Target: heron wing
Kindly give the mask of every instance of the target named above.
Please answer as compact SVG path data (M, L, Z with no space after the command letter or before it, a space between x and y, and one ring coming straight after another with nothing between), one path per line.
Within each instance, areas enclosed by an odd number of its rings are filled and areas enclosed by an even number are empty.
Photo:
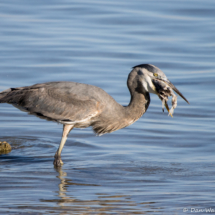
M0 102L4 102L12 104L17 107L32 114L39 116L39 117L61 122L73 122L82 121L88 119L97 115L101 112L101 105L99 100L95 96L91 95L90 91L94 91L100 89L94 86L72 82L48 82L50 83L38 84L27 87L16 88L12 88L5 91L4 92L5 97L1 98L0 96Z

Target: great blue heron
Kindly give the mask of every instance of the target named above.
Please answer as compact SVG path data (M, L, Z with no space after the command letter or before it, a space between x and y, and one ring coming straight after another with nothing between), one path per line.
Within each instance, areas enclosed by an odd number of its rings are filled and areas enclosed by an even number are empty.
M63 163L61 159L61 153L69 132L74 128L85 128L92 125L93 130L99 135L112 132L130 125L140 118L146 111L149 105L150 101L149 93L157 94L171 115L173 110L176 106L177 102L176 97L172 90L173 90L179 95L189 104L187 100L167 78L161 70L153 65L147 64L140 64L142 65L135 66L128 76L127 83L131 96L129 105L125 107L119 104L108 94L105 91L98 87L86 84L71 82L49 82L25 87L11 88L0 93L0 103L8 103L13 105L21 110L26 111L30 114L32 114L44 119L54 121L63 124L63 132L61 141L58 149L55 154L54 166L61 166ZM174 96L173 106L170 111L167 104L168 96Z

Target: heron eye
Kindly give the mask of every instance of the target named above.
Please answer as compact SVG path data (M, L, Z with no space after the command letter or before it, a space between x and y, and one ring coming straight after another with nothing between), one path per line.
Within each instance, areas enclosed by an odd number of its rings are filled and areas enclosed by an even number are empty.
M156 73L153 74L155 75L153 76L158 77L158 74Z

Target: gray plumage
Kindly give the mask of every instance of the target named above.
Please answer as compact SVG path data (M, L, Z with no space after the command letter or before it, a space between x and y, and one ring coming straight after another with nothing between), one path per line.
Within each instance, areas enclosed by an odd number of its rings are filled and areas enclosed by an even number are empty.
M149 92L156 90L152 83L148 80L155 78L154 74L157 73L166 80L168 80L162 71L152 65L146 64L142 64L134 67L128 77L127 84L131 95L131 99L129 105L125 107L119 104L108 94L105 91L98 87L86 84L71 82L51 82L24 87L11 88L0 93L0 103L9 103L22 110L44 119L58 122L64 125L63 136L60 146L55 156L55 160L54 164L60 167L63 163L61 159L61 152L67 136L70 131L74 128L84 128L92 126L94 132L99 135L112 132L127 126L133 123L143 115L149 106L150 100Z
M74 127L79 128L83 128L93 126L94 131L99 135L112 132L126 126L128 120L134 119L129 115L124 107L119 104L108 94L100 88L92 85L72 82L47 82L49 83L37 84L32 86L16 88L11 88L1 93L0 94L4 96L0 99L0 103L8 103L13 105L24 111L25 111L44 119L58 122L64 124L74 124ZM144 107L140 109L141 113L143 114ZM140 113L137 118L141 116Z

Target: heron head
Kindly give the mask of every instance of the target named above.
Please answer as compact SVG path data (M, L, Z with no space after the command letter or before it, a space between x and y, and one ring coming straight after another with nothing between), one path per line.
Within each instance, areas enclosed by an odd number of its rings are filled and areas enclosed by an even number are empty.
M140 82L142 86L142 90L146 92L155 94L159 96L165 106L169 112L169 110L168 106L166 102L168 100L168 96L173 96L173 90L189 104L188 100L184 97L180 91L170 82L166 76L160 69L153 65L149 64L143 64L133 67L133 71L135 71L138 82ZM166 99L165 104L162 99L166 96ZM177 101L176 99L176 103L177 105Z

